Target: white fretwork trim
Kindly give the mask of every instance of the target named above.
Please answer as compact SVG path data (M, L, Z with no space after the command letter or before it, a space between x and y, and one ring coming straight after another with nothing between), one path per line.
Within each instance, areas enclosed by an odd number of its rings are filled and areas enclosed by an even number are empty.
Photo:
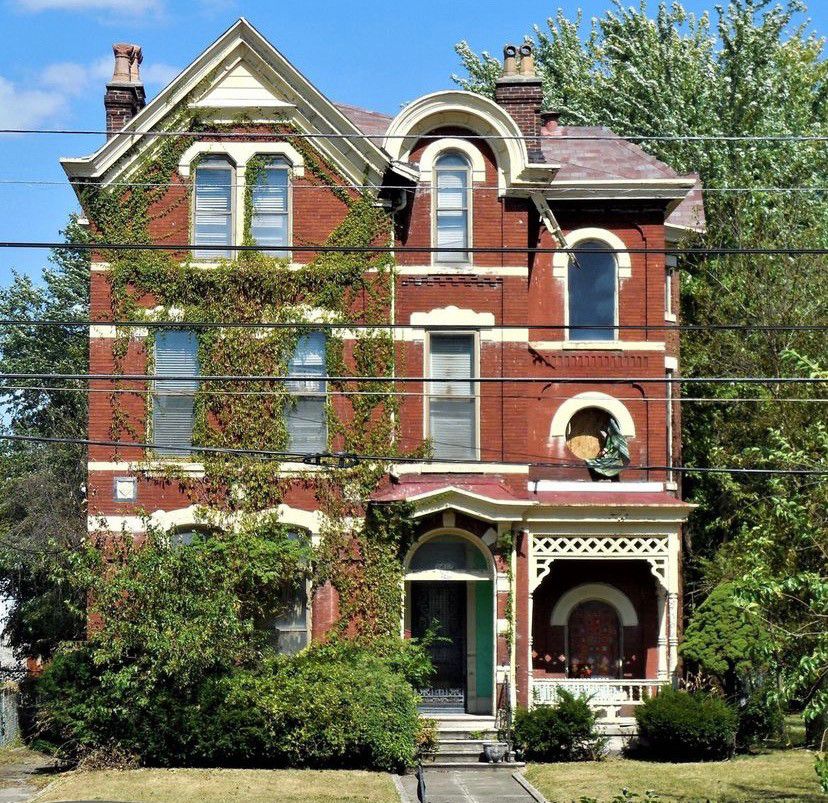
M645 536L570 536L533 535L531 540L530 567L531 592L535 590L544 578L551 570L554 561L564 559L608 558L626 560L645 560L649 563L652 574L664 588L668 588L669 546L669 537L655 535Z

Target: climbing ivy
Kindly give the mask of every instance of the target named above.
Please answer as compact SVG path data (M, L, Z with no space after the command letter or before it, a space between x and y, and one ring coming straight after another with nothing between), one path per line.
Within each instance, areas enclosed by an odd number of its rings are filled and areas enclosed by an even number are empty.
M199 362L202 375L285 375L299 336L320 321L358 325L388 323L395 268L391 256L352 251L318 253L304 266L251 250L208 267L194 263L189 252L106 249L104 243L180 242L187 238L168 225L160 236L153 231L154 223L182 205L191 206L191 187L177 173L179 160L194 138L168 135L143 152L130 152L136 163L129 173L129 187L89 185L81 192L84 207L102 246L95 258L107 261L113 315L116 320L175 320L178 327L191 322L296 322L304 325L296 328L223 328L199 330ZM373 637L399 632L401 560L411 541L411 525L406 508L367 509L365 501L389 467L381 459L325 472L300 465L287 476L279 463L248 456L204 454L204 477L189 477L171 460L158 477L158 466L144 465L147 476L157 482L177 482L197 504L245 519L277 507L292 484L315 490L323 521L315 574L316 584L330 581L340 593L341 627L353 635ZM327 374L389 377L389 382L329 381L326 411L329 441L344 452L386 456L398 455L396 423L399 419L393 388L394 344L390 329L371 329L346 342L335 329L327 338ZM283 382L202 382L195 399L194 444L201 446L285 450L289 444L284 412L291 399ZM390 241L391 219L370 195L344 188L345 178L286 123L264 125L240 119L228 124L211 124L179 112L166 120L166 129L198 131L206 141L227 130L265 132L292 145L302 155L307 173L343 205L344 218L323 245L357 247ZM252 189L270 158L258 155L247 163L243 229L245 244L254 244L251 233ZM111 393L112 439L141 437L124 405L125 393ZM113 347L115 373L122 373L132 334L123 327L117 331ZM147 414L152 400L148 389L130 391L143 398ZM151 371L152 348L146 348L147 373ZM114 384L115 391L130 390L124 382Z

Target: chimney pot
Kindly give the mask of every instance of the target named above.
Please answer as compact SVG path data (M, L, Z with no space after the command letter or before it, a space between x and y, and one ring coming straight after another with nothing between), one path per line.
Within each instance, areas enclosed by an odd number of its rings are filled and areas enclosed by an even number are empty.
M520 57L520 75L527 77L535 77L535 71L533 53L533 45L529 42L525 42L519 49Z
M560 115L560 110L548 110L540 113L541 129L543 133L549 134L557 128Z
M117 43L113 45L114 67L112 79L107 85L104 100L106 115L107 138L111 138L115 133L123 128L145 105L145 93L140 76L140 65L143 59L141 46L130 43Z
M503 76L512 76L517 75L517 61L516 63L517 48L513 45L506 45L503 50L504 55Z

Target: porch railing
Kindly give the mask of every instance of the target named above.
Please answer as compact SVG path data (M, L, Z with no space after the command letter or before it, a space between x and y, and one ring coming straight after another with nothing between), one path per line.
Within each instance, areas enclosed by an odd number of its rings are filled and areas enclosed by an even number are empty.
M587 696L592 708L601 708L604 712L602 719L611 720L622 718L623 707L639 705L648 697L655 696L663 686L670 682L650 679L615 680L611 679L557 679L537 678L532 680L532 698L535 705L554 705L557 701L557 689L562 688L576 696Z

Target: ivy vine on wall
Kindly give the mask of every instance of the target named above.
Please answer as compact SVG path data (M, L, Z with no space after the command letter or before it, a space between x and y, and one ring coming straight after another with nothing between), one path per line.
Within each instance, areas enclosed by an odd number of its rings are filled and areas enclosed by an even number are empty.
M188 252L101 249L97 257L108 262L114 320L176 320L175 329L192 322L297 322L305 328L216 328L199 330L199 365L204 375L285 375L299 336L316 322L388 324L395 265L388 254L324 251L302 266L252 250L207 267L194 265ZM324 472L300 467L286 477L279 463L248 456L204 453L204 476L196 479L183 473L174 461L167 461L159 479L157 465L146 474L161 482L177 482L203 510L232 514L236 521L250 521L275 508L296 484L315 489L323 522L316 557L315 583L330 581L340 593L341 627L351 635L369 637L399 633L402 560L412 538L409 511L402 505L366 511L365 501L389 466L379 461ZM329 381L326 411L330 444L345 452L394 456L399 453L396 423L399 419L393 383L394 343L390 329L357 330L356 339L344 341L335 329L327 336L327 374L390 377L388 382ZM161 237L150 234L154 222L191 200L191 187L176 173L180 158L193 141L191 136L168 136L141 152L135 151L127 189L90 184L82 190L82 203L100 242L140 244L180 238L173 228ZM194 444L201 446L286 450L289 441L284 413L291 400L283 382L202 382L195 399ZM343 205L344 217L323 244L356 247L388 242L392 235L390 216L371 196L344 188L347 182L333 165L313 150L287 122L263 125L242 119L216 126L179 112L167 118L166 129L198 131L206 141L227 130L267 132L298 149L312 178ZM110 397L112 439L143 437L124 408L124 383L115 383ZM247 163L244 203L244 242L251 245L252 190L268 159L256 156ZM113 346L115 373L123 373L130 342L130 331L118 329ZM134 389L151 411L150 389ZM152 341L147 337L146 366L151 373Z

